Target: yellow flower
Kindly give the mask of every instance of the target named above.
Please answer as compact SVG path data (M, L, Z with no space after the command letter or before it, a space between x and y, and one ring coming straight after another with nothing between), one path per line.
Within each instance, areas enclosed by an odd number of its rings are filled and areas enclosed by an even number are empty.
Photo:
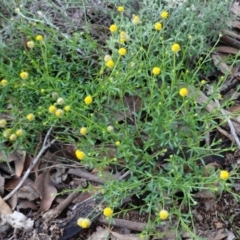
M121 142L120 144L120 141L116 141L115 144L116 146L120 146Z
M122 43L124 43L124 42L129 40L130 38L128 34L126 32L122 31L121 30L120 35L119 41Z
M92 103L93 99L91 95L87 95L89 96L85 97L84 101L86 105L90 105Z
M25 80L28 79L29 75L28 76L28 72L21 72L20 75L21 78Z
M156 22L154 26L155 30L157 30L158 31L162 29L162 24L159 22L157 22L157 24Z
M169 215L168 211L163 209L163 211L162 209L159 213L159 216L161 220L166 220L167 219Z
M113 214L113 209L109 207L106 207L105 209L104 207L103 214L105 217L111 217Z
M77 221L77 225L81 227L82 228L88 228L91 224L91 223L90 219L86 218L79 218Z
M114 66L115 65L113 60L109 60L106 62L106 66L109 68L113 68Z
M57 101L58 106L59 105L63 105L64 103L64 99L62 98L58 98Z
M28 41L26 44L28 48L32 49L33 48L35 44L34 45L34 41Z
M113 24L111 26L110 24L109 30L112 32L116 32L118 28L117 25Z
M64 110L68 112L69 110L70 112L71 107L68 105L64 107Z
M165 19L168 18L168 14L169 15L167 11L162 11L161 14L161 18Z
M3 131L3 135L6 139L7 138L10 136L12 130L11 129L7 129Z
M179 95L183 97L187 96L188 94L188 89L186 88L181 88L179 91Z
M2 78L1 83L2 86L6 86L8 83L9 82L5 79L3 79Z
M155 67L152 69L152 73L156 76L160 74L161 70L159 67Z
M22 129L18 129L15 134L18 136L22 136L24 132Z
M28 114L26 117L29 121L33 121L35 118L34 114L30 113L32 114Z
M179 52L181 49L179 44L175 43L174 43L171 48L171 50L175 53Z
M221 170L223 171L220 171L220 179L224 180L224 181L228 179L229 177L229 172L225 170Z
M36 38L37 41L43 41L43 36L41 35L37 35Z
M222 96L219 92L217 95L217 99L219 100L222 99Z
M113 125L112 127L111 125L107 127L107 131L110 132L112 132L114 130Z
M202 79L204 80L201 80L201 85L205 85L206 84L206 80Z
M85 158L85 153L84 152L80 150L76 150L75 153L75 154L77 158L77 159L82 160Z
M109 55L105 55L104 60L106 62L110 61L111 59L112 61L112 57Z
M140 16L134 15L133 14L132 23L136 25L139 24L141 24L141 21L139 17Z
M0 127L3 128L6 126L7 122L5 119L0 119Z
M124 7L122 6L118 6L117 10L120 12L123 12L124 11Z
M53 105L49 106L49 107L48 111L53 114L57 111L57 108Z
M11 134L9 137L10 142L11 141L15 141L17 139L17 135L15 134Z
M55 99L59 98L58 97L58 93L57 92L53 92L52 94L52 98Z
M63 116L64 112L62 109L57 109L55 113L56 116L59 117Z
M123 56L126 55L127 51L125 48L120 48L118 51L119 55Z
M87 128L85 127L80 128L80 131L79 131L81 135L86 135L87 131Z

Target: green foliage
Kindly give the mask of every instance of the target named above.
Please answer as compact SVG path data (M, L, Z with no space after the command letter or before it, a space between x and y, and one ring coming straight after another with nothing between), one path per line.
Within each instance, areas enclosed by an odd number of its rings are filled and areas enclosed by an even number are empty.
M135 194L141 199L142 205L133 207L149 214L149 222L145 234L156 234L153 230L153 225L163 225L164 221L159 218L158 213L161 209L167 209L169 213L169 220L178 224L173 227L180 231L191 231L192 216L190 210L196 203L193 192L197 190L207 189L214 193L225 188L227 183L219 180L219 172L211 169L207 173L202 160L209 155L223 153L220 142L212 141L211 146L207 146L204 140L207 133L221 125L217 119L218 111L206 112L204 106L198 105L196 99L198 90L205 88L198 76L199 71L206 72L210 54L213 49L211 45L218 37L219 31L229 17L223 15L219 20L218 14L225 10L224 0L217 4L213 1L201 2L192 0L172 8L166 2L152 1L141 1L139 12L133 12L127 0L124 12L113 14L113 22L117 27L117 31L112 31L104 47L86 31L74 32L70 35L64 34L51 24L43 21L40 17L32 16L30 20L25 13L26 9L19 9L11 25L16 34L12 44L8 45L7 40L2 39L0 53L4 60L0 64L0 78L8 80L6 85L2 84L0 91L2 102L0 108L0 112L11 116L3 128L0 138L2 144L12 142L6 150L11 151L21 148L33 153L35 148L38 133L54 127L54 134L58 140L75 145L79 151L77 156L86 166L99 168L100 177L106 166L114 166L120 171L129 171L129 178L123 181L109 180L104 186L105 201L113 208L130 195ZM20 128L24 133L12 140L8 138ZM216 86L209 99L217 98L219 86ZM79 129L86 126L88 132L81 136ZM166 19L160 18L162 11L167 11L169 15ZM30 76L26 79L22 79L19 74L24 71ZM154 29L155 23L160 23L163 28ZM42 41L35 40L38 35L44 36ZM34 41L34 48L29 48L29 41ZM27 119L28 114L34 114L35 119ZM132 14L136 14L139 18L132 21ZM6 129L10 129L10 135L6 135ZM183 194L180 201L177 193ZM87 96L94 100L88 102ZM194 60L194 65L188 63ZM216 11L212 12L213 6Z

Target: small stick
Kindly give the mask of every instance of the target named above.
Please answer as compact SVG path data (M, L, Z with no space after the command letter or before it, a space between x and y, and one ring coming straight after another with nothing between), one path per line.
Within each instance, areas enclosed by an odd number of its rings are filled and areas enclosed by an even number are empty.
M121 227L136 231L143 231L147 224L145 223L138 222L132 221L121 219L113 218L112 221L106 220L105 218L101 218L97 220L99 221L98 222L102 224L115 226L120 227Z
M226 119L230 128L231 133L235 140L235 141L237 145L239 149L240 147L240 142L235 130L235 129L230 119L227 115L225 111L222 109L220 104L218 100L216 99L215 98L215 102L219 108L222 114Z
M31 163L29 167L22 178L18 185L16 186L14 190L9 193L9 194L2 199L5 200L5 201L9 199L20 189L27 178L32 170L39 160L42 155L46 150L47 149L55 142L55 139L53 140L49 143L47 143L47 141L52 130L52 126L48 131L45 137L42 148L41 149L35 159Z
M79 189L82 188L82 187L81 183L74 192L73 192L63 201L54 209L48 211L43 215L43 219L45 219L47 223L48 222L58 217L67 206L77 197L80 193Z

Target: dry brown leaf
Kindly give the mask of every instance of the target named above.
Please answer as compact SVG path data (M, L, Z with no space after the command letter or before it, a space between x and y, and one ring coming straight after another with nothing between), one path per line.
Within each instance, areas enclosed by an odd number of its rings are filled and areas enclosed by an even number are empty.
M10 214L12 213L12 211L10 207L2 198L1 196L0 199L0 214L5 214L3 215Z
M142 106L142 102L141 98L136 95L132 95L134 96L124 96L123 99L123 103L124 107L128 110L124 111L117 111L113 109L113 113L116 121L119 122L125 120L126 118L130 118L131 120L135 119L133 117L132 119L133 113L137 113L141 108ZM122 101L118 99L117 99L113 101L115 106L116 105L117 105L119 101Z
M37 207L35 203L30 201L24 200L19 199L17 208L18 210L22 209L26 209L29 208L33 210L37 210Z
M235 112L240 111L240 105L234 105L236 106L232 106L229 110L231 112Z
M226 46L218 46L220 47L216 47L216 51L219 52L227 53L234 54L238 54L239 50L235 48Z
M238 21L233 21L231 25L231 26L235 28L239 28L240 30L240 22Z
M231 74L232 72L231 68L226 64L220 56L219 54L214 54L213 53L212 58L216 67L219 68L222 73L227 74Z
M24 154L25 154L24 151L16 150L18 151L13 152L7 156L6 156L5 155L4 153L0 151L0 160L5 161L7 160L8 162L16 161L21 160ZM5 158L7 157L7 159Z
M214 199L215 197L214 192L213 194L210 190L206 189L202 189L204 190L201 190L194 194L195 197L197 198Z
M95 232L90 236L89 236L87 240L105 240L109 238L110 233L108 229L106 228L107 229L100 228L102 227L97 227L97 231Z
M53 183L50 177L49 171L46 171L39 175L38 175L36 179L34 184L35 188L39 194L41 199L40 207L39 212L42 212L48 210L51 206L52 203L56 196L57 192L57 190L53 184Z
M14 210L16 207L18 203L18 196L16 192L8 201L8 203L12 210Z
M4 189L5 179L0 173L0 196L3 196L4 194Z
M143 239L137 236L138 235L130 234L122 234L115 232L111 231L111 235L112 235L118 239L116 240L141 240Z
M234 31L228 30L224 30L222 31L224 35L227 35L234 38L235 39L240 39L240 35L236 34Z
M24 167L26 156L26 151L22 151L20 156L21 156L19 159L14 161L15 165L15 173L17 177L20 177L22 174Z
M240 9L239 2L235 1L232 5L230 9L235 15L240 16Z

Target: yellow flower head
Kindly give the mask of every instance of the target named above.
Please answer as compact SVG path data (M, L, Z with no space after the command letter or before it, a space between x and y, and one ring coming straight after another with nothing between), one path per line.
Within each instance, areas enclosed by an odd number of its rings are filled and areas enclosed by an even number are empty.
M105 209L104 207L103 214L105 217L111 217L113 214L113 209L109 207L106 207Z
M118 51L119 55L123 56L126 55L127 51L126 48L120 48Z
M57 110L57 108L53 105L51 105L51 107L50 105L48 109L49 113L50 113L54 114Z
M7 129L3 131L3 135L6 139L7 138L11 135L11 131L13 131L11 129Z
M179 44L175 43L174 43L171 48L171 50L175 53L179 52L181 49Z
M229 177L229 172L225 170L221 170L223 171L220 171L220 179L224 180L225 182Z
M24 72L24 71L20 73L20 77L24 80L28 79L29 75L28 72Z
M76 156L78 160L83 160L85 157L85 153L84 152L80 150L76 150L75 153Z
M115 144L116 146L120 146L121 142L120 144L120 141L116 141Z
M28 48L32 49L33 48L35 44L34 45L34 41L28 41L26 44Z
M117 10L120 12L123 12L124 11L124 7L122 6L118 6Z
M132 22L134 25L141 24L141 20L140 20L139 16L135 15L133 15Z
M86 228L90 227L91 223L90 219L86 218L79 218L77 221L77 225L81 227L82 228Z
M86 135L87 131L87 128L85 127L80 128L80 131L79 131L81 135Z
M7 122L5 119L0 119L0 128L4 128L6 126Z
M93 101L93 99L91 95L87 95L89 96L85 97L84 101L86 105L90 105Z
M106 62L106 66L109 68L113 68L114 66L115 65L113 60L109 60Z
M7 85L8 83L9 82L5 79L2 79L1 82L1 84L3 87Z
M205 85L206 84L206 80L202 79L204 80L201 80L201 85Z
M163 209L163 211L162 209L159 213L159 216L161 220L166 220L167 219L169 215L168 211Z
M110 24L109 30L112 32L116 32L118 28L117 25L113 24L111 26Z
M108 133L109 132L112 132L114 130L113 126L109 125L107 128Z
M112 57L109 55L105 55L104 60L106 62L110 61L111 59L112 61Z
M33 121L35 118L34 114L31 113L26 116L26 117L29 121Z
M188 94L188 89L186 88L181 88L179 91L179 95L183 97L187 96Z
M120 38L119 39L120 43L123 43L129 40L130 38L128 34L126 32L122 31L120 33Z
M57 101L58 106L59 105L63 105L65 101L64 100L63 98L58 98Z
M16 141L17 137L17 135L16 134L12 134L9 136L9 140L12 141Z
M169 14L167 11L162 11L160 15L162 16L160 17L164 19L168 18Z
M159 22L157 22L156 24L155 22L154 29L158 31L162 29L162 24Z
M68 105L64 107L64 110L68 112L69 110L70 112L71 107Z
M161 70L159 67L155 67L152 69L152 73L156 76L160 74Z
M65 112L61 109L57 109L55 112L55 115L58 117L62 117L64 113Z
M15 134L18 136L22 136L24 132L22 129L18 129Z
M37 35L36 38L37 41L43 41L43 36L41 35Z

